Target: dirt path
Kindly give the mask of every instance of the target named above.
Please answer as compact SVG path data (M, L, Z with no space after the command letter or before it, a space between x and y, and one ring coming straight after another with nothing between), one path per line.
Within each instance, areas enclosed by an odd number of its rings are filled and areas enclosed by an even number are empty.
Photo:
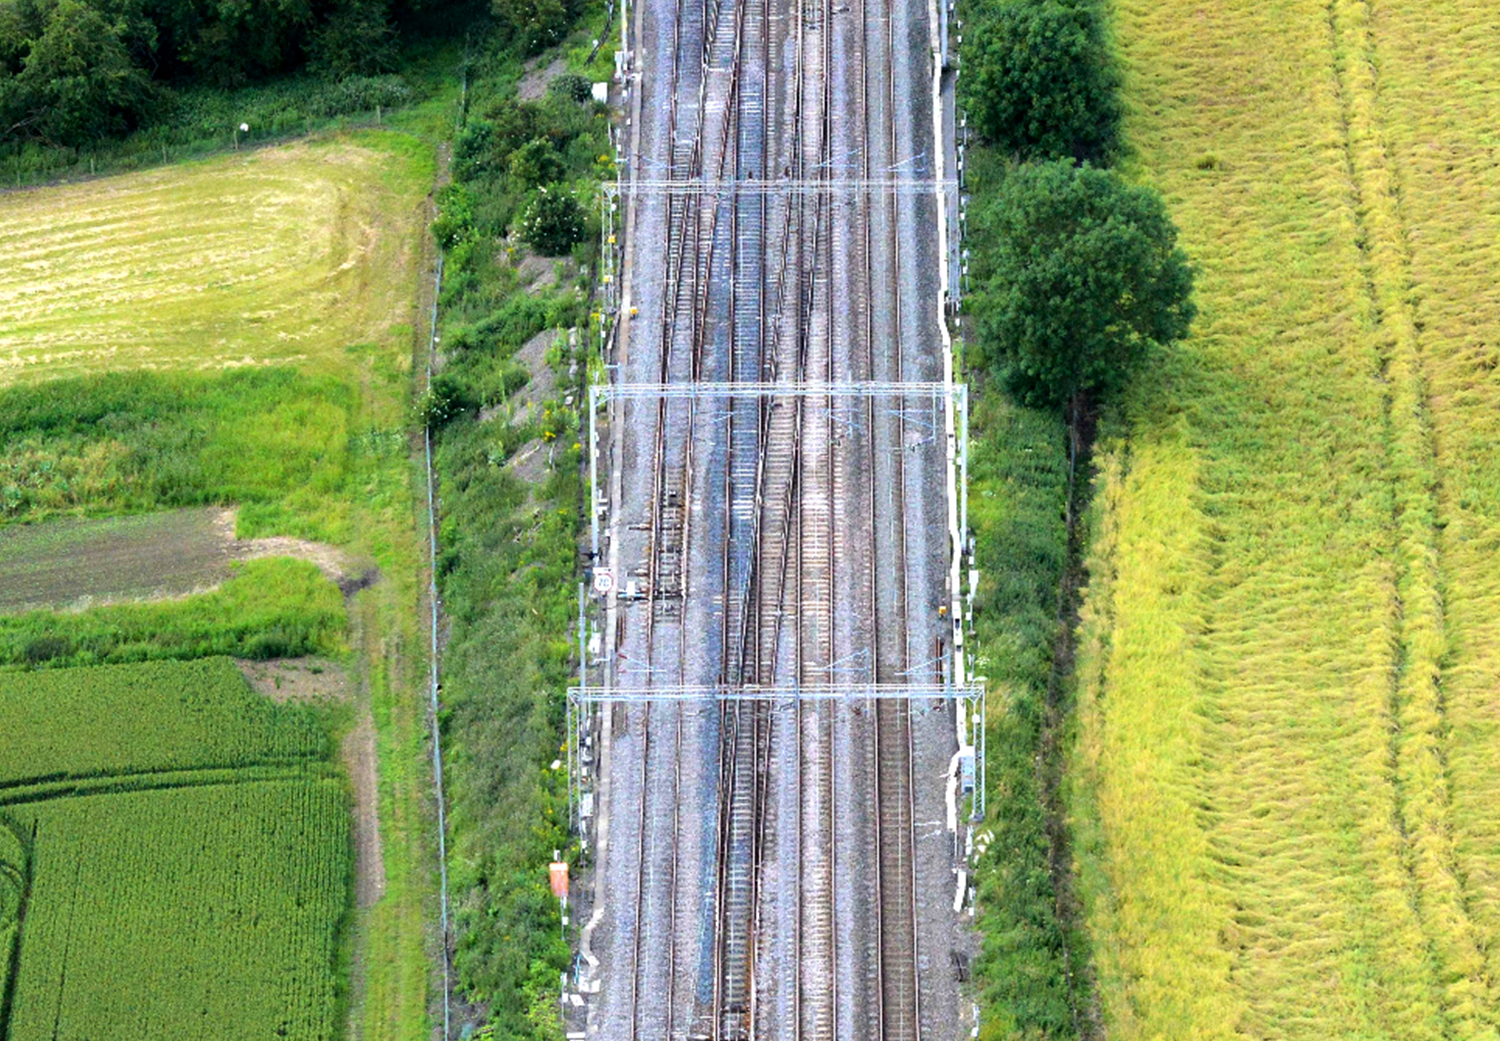
M341 758L349 774L353 796L353 842L355 853L355 905L361 909L372 907L384 894L386 883L381 842L378 809L376 732L369 706L361 707L358 725L345 736L341 751Z
M386 885L379 819L376 732L368 695L358 694L347 670L333 659L305 657L263 661L235 661L254 690L277 702L355 702L356 722L340 743L340 760L349 775L352 800L352 843L355 854L355 906L362 910L373 906L385 892Z
M244 560L272 557L290 557L311 562L328 578L349 594L370 584L375 576L372 568L359 566L345 551L329 544L285 536L250 539L238 539L235 534L237 514L236 508L221 508L216 511L215 523L231 559Z

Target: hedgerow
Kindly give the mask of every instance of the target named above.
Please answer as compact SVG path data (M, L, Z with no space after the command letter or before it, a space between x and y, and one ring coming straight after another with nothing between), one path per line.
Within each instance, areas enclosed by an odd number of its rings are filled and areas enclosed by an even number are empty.
M543 167L552 192L592 193L609 154L606 114L570 81L540 102L517 102L502 62L494 61L471 82L471 118L455 142L454 184L443 203L438 232L448 247L441 304L442 378L455 394L480 406L451 416L435 437L442 521L438 566L443 604L451 628L443 662L444 733L451 808L450 878L456 909L455 965L462 993L488 1012L479 1035L541 1041L560 1038L555 983L570 958L545 870L556 849L570 852L565 771L551 767L563 755L564 691L576 669L571 642L583 486L579 405L588 356L566 347L561 333L544 358L560 384L551 400L516 400L534 372L514 360L518 349L549 329L583 326L584 343L596 336L585 296L597 247L591 217L569 260L551 262L561 271L576 270L575 281L528 293L519 273L528 254L519 220ZM508 465L524 449L539 464L528 479Z

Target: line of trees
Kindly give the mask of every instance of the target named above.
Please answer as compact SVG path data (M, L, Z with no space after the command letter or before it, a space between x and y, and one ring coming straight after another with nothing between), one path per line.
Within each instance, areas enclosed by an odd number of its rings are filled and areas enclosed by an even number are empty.
M1068 405L1076 416L1088 400L1117 393L1152 350L1185 337L1195 313L1190 264L1176 244L1176 231L1160 195L1152 188L1131 184L1108 167L1121 156L1119 81L1108 46L1100 0L1005 0L969 6L962 85L971 123L981 139L1008 159L994 189L979 200L975 216L977 285L973 303L980 333L973 360L994 370L1018 400L1031 405Z
M329 79L386 74L400 68L404 35L458 36L474 28L528 54L559 41L578 17L582 0L0 0L0 144L30 140L71 148L115 137L154 123L174 88L191 84L232 90L301 70Z

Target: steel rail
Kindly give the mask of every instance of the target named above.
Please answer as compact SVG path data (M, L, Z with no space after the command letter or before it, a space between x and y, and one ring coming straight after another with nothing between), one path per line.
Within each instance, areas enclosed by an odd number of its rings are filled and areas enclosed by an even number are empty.
M626 184L606 183L604 189L608 195L665 196L712 195L729 197L766 195L777 196L911 195L928 196L938 193L956 193L961 187L956 179L904 178L777 178L700 178L688 180L640 179Z
M596 389L600 400L633 400L680 397L709 398L890 398L905 400L967 398L966 385L929 381L835 381L794 379L785 381L731 382L696 381L692 382L622 383L601 385Z
M643 707L642 721L640 819L638 825L637 876L631 1006L631 1041L639 1041L641 1013L642 936L646 885L646 837L649 802L650 720L651 703ZM663 458L665 447L666 401L658 400L656 412L651 528L647 543L648 567L648 593L652 597L646 613L644 641L648 668L652 663L655 645L656 594L659 569L660 524L663 501ZM676 0L677 15L673 24L673 55L667 141L672 169L676 167L677 104L684 0ZM665 232L669 239L667 253L667 278L672 278L671 211L675 201L669 198ZM660 345L658 369L662 379L667 379L670 353L670 340ZM665 311L669 294L664 293L662 306Z

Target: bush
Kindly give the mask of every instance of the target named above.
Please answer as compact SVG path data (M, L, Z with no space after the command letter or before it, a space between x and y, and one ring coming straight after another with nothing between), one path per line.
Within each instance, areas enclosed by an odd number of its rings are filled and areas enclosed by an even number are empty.
M0 124L9 124L6 136L20 131L68 146L123 132L135 124L143 114L151 94L147 74L134 65L122 38L128 30L123 21L107 21L103 15L77 0L59 0L39 38L30 41L20 74L0 83Z
M562 40L566 34L581 5L572 0L492 0L491 9L503 31L519 44L525 53L534 54Z
M544 187L539 189L518 222L518 229L522 239L546 256L559 256L567 253L575 243L580 242L584 236L584 216L582 208L573 196L563 191L550 191Z
M396 36L385 4L374 0L355 0L337 7L323 26L314 34L310 54L315 65L337 75L372 74L392 71L398 63Z
M462 415L478 411L480 404L467 387L449 375L437 375L428 390L416 403L418 424L435 431Z
M509 165L509 173L514 180L528 188L550 184L562 179L566 172L563 161L550 141L543 139L535 139L522 146L512 154Z
M1066 158L1099 162L1117 150L1121 112L1116 96L1117 78L1110 63L1101 16L1095 0L1009 0L989 14L979 13L966 35L972 42L965 47L966 75L959 80L974 127L983 138L1021 160Z
M450 249L471 236L474 230L473 201L471 194L461 184L450 184L440 191L438 198L439 215L432 225L433 234L443 249Z
M592 96L592 83L588 78L575 74L564 74L553 79L548 88L550 94L555 97L561 97L576 103L588 102Z

